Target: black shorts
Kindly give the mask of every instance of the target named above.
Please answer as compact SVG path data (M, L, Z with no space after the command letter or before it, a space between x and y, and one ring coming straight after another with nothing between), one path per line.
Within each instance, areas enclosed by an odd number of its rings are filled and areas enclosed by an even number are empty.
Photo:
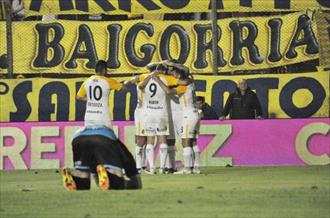
M96 166L100 164L110 168L119 168L124 169L127 177L134 176L138 173L136 169L136 164L133 155L129 151L125 145L118 140L112 140L102 135L81 135L73 139L72 143L73 153L73 157L75 168L80 169L85 169L95 173Z

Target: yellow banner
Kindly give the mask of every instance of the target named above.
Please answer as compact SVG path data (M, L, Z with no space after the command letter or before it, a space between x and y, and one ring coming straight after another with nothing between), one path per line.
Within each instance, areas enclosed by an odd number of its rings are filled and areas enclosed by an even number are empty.
M212 73L212 38L211 23L203 21L135 21L111 22L90 22L68 21L44 22L15 22L13 26L14 66L14 72L19 74L30 73L93 73L95 64L98 59L107 60L109 69L114 73L138 73L147 72L145 67L149 62L173 58L189 67L192 73ZM219 72L231 72L243 70L249 70L264 69L298 63L319 58L316 23L303 13L294 13L289 15L270 17L237 18L223 19L218 22L219 31L218 54Z
M317 27L319 35L318 37L320 45L320 65L325 68L330 68L330 12L326 13L321 11L317 11L316 14Z
M76 100L75 95L81 84L85 78L71 79L54 79L36 78L34 79L8 79L0 81L0 103L1 107L0 122L45 121L74 121L83 120L85 108L85 102ZM255 75L244 76L248 80L248 84L257 94L262 106L263 112L265 117L274 118L290 118L325 117L329 116L329 72L322 71L309 73L293 74ZM206 100L216 111L220 115L230 92L235 91L237 82L242 76L195 76L195 82L198 96L205 96ZM110 113L112 118L116 120L132 120L137 100L136 95L136 87L132 85L128 87L128 91L121 91L111 92L110 99ZM127 77L119 77L117 81L127 80Z
M0 73L7 73L7 70L2 68L5 68L5 66L4 66L6 61L5 60L5 54L7 53L6 36L6 26L5 22L0 22Z
M25 0L25 10L28 16L33 15L58 14L137 14L160 13L176 13L199 12L209 12L211 7L211 0L132 0L119 0L115 1L103 0L96 0L92 1L84 0L75 1L71 0ZM217 0L217 9L220 11L239 11L243 12L260 11L299 11L309 9L330 9L330 4L328 0Z

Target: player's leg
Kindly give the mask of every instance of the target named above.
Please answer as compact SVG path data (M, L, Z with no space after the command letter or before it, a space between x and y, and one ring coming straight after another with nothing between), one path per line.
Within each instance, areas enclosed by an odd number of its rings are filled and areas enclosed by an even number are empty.
M146 142L146 137L137 135L136 138L136 147L135 152L136 166L139 172L140 170L140 173L144 165L145 159L144 161L145 156L144 153L144 149Z
M186 174L190 174L192 173L193 159L193 150L191 144L192 146L192 140L189 138L182 138L183 152L184 169L183 173Z
M158 141L160 145L160 152L159 150L160 158L160 165L159 172L160 174L164 174L165 173L165 169L166 159L168 159L168 147L166 137L166 135L159 135L158 137Z
M137 108L135 111L134 115L135 129L136 140L135 155L137 169L141 172L142 169L144 165L144 157L145 157L144 153L144 149L146 142L146 138L144 132L145 132L143 116L141 116L142 111L140 110L142 109Z
M149 171L152 175L153 174L156 172L156 168L154 158L154 148L155 140L155 136L147 136L146 154L146 159L149 165Z
M63 182L64 186L68 191L79 190L86 190L90 189L90 168L89 164L91 161L91 157L90 159L88 148L86 145L87 142L85 137L83 136L78 136L73 140L72 144L73 152L74 170L68 168L64 168L62 171Z
M162 174L166 173L165 172L165 168L166 160L168 157L168 152L167 137L169 134L169 128L168 115L169 114L165 113L161 115L160 116L157 124L156 133L158 137L158 142L160 145L160 153L159 151L160 159L160 167L159 172Z
M123 175L123 160L121 159L121 155L120 151L116 145L116 141L100 135L94 135L89 137L92 145L91 148L91 155L95 157L95 161L97 165L96 169L98 177L98 185L100 189L105 191L111 189L125 189L125 183ZM136 165L133 166L136 168Z
M197 138L193 139L193 173L195 174L199 174L201 173L200 168L200 151L199 147L197 143L197 139L195 139Z
M168 149L168 158L166 159L166 163L167 173L173 173L176 171L176 167L175 152L176 154L175 141L177 140L173 139L167 139Z
M128 180L125 180L125 189L141 189L142 187L142 183L140 175L136 169L136 166L135 161L132 155L125 145L120 141L118 139L117 143L118 149L123 163L123 167L128 178Z

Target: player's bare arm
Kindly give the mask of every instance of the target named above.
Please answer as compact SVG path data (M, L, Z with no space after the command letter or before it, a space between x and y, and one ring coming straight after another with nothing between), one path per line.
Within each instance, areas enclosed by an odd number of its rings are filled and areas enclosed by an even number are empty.
M139 89L143 90L146 86L150 80L153 74L151 74L147 76L143 81L143 82L140 83L138 87Z

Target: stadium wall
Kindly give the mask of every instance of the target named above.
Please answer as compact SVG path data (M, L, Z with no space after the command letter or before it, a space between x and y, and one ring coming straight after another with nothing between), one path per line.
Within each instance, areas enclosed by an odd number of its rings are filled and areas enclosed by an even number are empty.
M225 121L203 121L201 127L198 143L201 151L201 166L269 166L292 165L298 166L309 165L323 165L330 164L330 133L330 118L314 118L311 119L241 120ZM25 122L23 123L0 123L0 169L4 170L23 169L57 169L64 166L72 166L72 157L71 142L74 132L84 124L80 122ZM113 122L115 131L119 137L128 147L133 154L135 149L134 135L135 131L133 122L129 121ZM179 164L182 157L182 148L178 145L177 159ZM158 145L155 154L155 158L158 158Z

